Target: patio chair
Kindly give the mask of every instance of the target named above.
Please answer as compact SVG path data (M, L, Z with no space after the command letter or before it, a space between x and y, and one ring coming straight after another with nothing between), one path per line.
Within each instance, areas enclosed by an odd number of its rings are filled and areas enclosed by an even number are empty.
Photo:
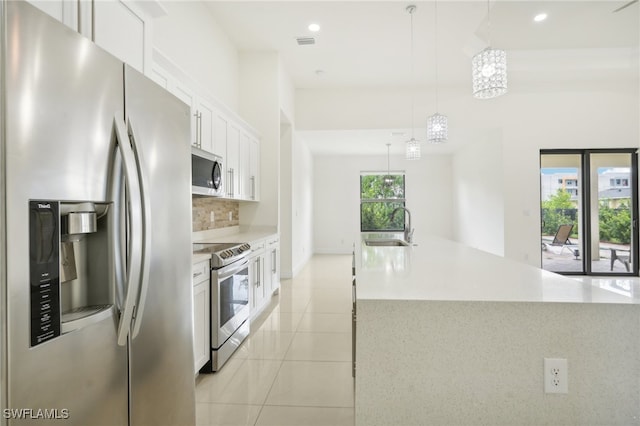
M566 224L564 225L560 225L557 230L553 240L551 243L544 242L545 248L549 246L557 246L561 247L559 254L566 248L574 255L577 259L579 255L579 249L576 244L574 244L570 241L569 237L573 228L573 224Z
M625 267L627 272L630 272L630 261L631 257L630 254L630 250L622 249L618 249L610 248L611 255L610 257L611 269L609 270L613 271L614 266L614 262L617 260L622 263ZM621 254L617 252L626 252L626 255Z

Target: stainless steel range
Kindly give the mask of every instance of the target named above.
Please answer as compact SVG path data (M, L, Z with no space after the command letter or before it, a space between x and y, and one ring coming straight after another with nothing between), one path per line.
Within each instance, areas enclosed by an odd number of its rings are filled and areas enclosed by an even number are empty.
M251 251L250 245L245 243L196 243L193 248L195 253L205 253L211 255L211 299L210 303L211 327L211 348L210 361L199 371L203 372L214 372L219 370L249 334L249 318L250 314L249 301L249 265L248 256Z

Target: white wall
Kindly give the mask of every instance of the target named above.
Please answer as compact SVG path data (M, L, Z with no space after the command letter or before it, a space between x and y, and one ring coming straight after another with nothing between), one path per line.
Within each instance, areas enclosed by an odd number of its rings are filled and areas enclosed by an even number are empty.
M453 157L453 224L453 239L469 246L498 255L504 255L504 195L502 143L502 136L500 132L490 132L485 139L468 144Z
M279 55L275 52L242 52L240 56L239 97L240 109L238 113L254 126L261 136L260 163L260 203L242 203L240 209L241 225L256 226L279 226L280 126L280 119L281 115L279 93Z
M314 162L311 152L303 141L297 139L294 134L293 144L292 161L292 255L292 275L294 276L298 273L313 254L314 198Z
M187 1L163 1L162 6L167 10L167 15L155 19L153 23L153 46L161 52L204 88L209 93L214 96L233 111L238 111L239 103L238 97L239 83L238 77L239 73L238 52L235 46L218 24L207 6L203 2Z
M540 267L539 150L554 148L635 148L640 147L640 99L637 81L612 81L588 82L577 81L542 87L519 87L513 81L510 93L499 98L482 101L474 99L467 89L445 89L441 91L440 112L449 115L449 141L459 147L454 156L453 164L467 164L475 156L477 162L491 164L502 169L504 214L504 256ZM298 130L346 129L407 128L407 122L402 120L402 114L408 114L397 106L404 93L403 89L394 92L388 89L351 89L341 91L302 89L296 92L296 113ZM473 216L492 217L497 214L494 207L477 203L473 213L459 211L461 194L455 194L456 203L449 212L458 220L466 215L463 223L455 223L453 229L463 227L468 231ZM315 206L316 231L315 248L323 250L345 250L337 236L319 235L318 230L331 229L332 221L321 227L321 206ZM473 245L495 252L500 252L500 244L495 240L497 222L492 232L477 230L465 236ZM473 150L474 144L482 144L490 130L502 134L501 163L496 163L496 145L486 152ZM416 117L428 115L430 94L418 90L416 97ZM474 176L485 191L499 180L499 175L493 174ZM316 175L314 187L321 192L320 183L325 177L336 180L319 166L325 162L317 161L315 165ZM423 157L428 158L438 147L423 146ZM470 176L458 176L459 168L451 177L459 183ZM339 171L343 166L333 167L337 174L348 173ZM349 217L351 229L358 220ZM349 190L352 197L357 198L357 192ZM331 200L327 195L321 200ZM422 230L416 225L416 233Z
M361 171L385 171L387 167L387 156L315 156L313 166L313 198L314 249L315 253L350 253L355 238L360 231L359 178ZM415 229L414 238L418 244L422 236L429 234L452 238L452 190L451 155L425 156L420 160L408 161L402 156L391 155L390 170L404 170L406 174L406 206L412 213L412 225Z
M293 136L292 127L288 118L282 112L280 124L280 182L279 193L280 199L279 212L280 254L280 269L282 277L289 278L293 276L292 269L292 261L293 231L292 214L293 210L292 201L292 194L293 184L292 180Z
M539 149L568 148L637 148L639 144L638 122L640 117L638 89L625 92L600 90L575 92L524 94L513 94L500 112L503 123L503 162L505 181L505 256L540 267L540 201Z

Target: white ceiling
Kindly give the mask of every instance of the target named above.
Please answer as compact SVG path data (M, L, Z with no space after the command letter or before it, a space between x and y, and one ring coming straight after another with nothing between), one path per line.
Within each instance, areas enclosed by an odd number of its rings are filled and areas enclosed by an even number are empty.
M391 88L414 87L433 87L436 76L436 28L435 1L382 1L209 1L209 6L215 18L239 50L277 50L296 88L386 87ZM612 78L637 78L640 8L637 2L616 13L612 12L630 1L558 1L492 0L490 16L491 46L506 50L509 60L509 74L517 73L519 82L532 84L576 78L576 69L583 79ZM473 55L487 46L487 1L439 0L437 4L437 28L438 78L440 87L470 87L470 60ZM369 140L377 134L388 141L390 129L378 131L356 131L331 134L344 140L339 146L357 153L359 135ZM414 55L414 71L411 73L411 17L405 9L410 3L418 6L413 15ZM298 46L296 37L311 36L316 37L316 45ZM533 16L546 11L548 19L540 23L533 22ZM306 27L312 22L321 25L319 33L311 33ZM310 139L321 139L323 133L305 132Z

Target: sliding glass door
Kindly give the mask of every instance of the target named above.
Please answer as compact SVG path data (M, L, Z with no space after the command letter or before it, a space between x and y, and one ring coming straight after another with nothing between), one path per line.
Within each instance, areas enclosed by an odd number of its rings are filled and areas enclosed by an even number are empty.
M568 151L542 151L540 159L541 169L541 231L542 269L567 274L606 275L638 275L637 186L637 155L634 150L572 150Z
M580 154L568 153L564 154L541 155L541 230L542 268L553 272L583 274L585 269L582 260L584 251L583 247L584 239L582 235L583 224L582 205L582 185L578 184L582 181L582 158Z

